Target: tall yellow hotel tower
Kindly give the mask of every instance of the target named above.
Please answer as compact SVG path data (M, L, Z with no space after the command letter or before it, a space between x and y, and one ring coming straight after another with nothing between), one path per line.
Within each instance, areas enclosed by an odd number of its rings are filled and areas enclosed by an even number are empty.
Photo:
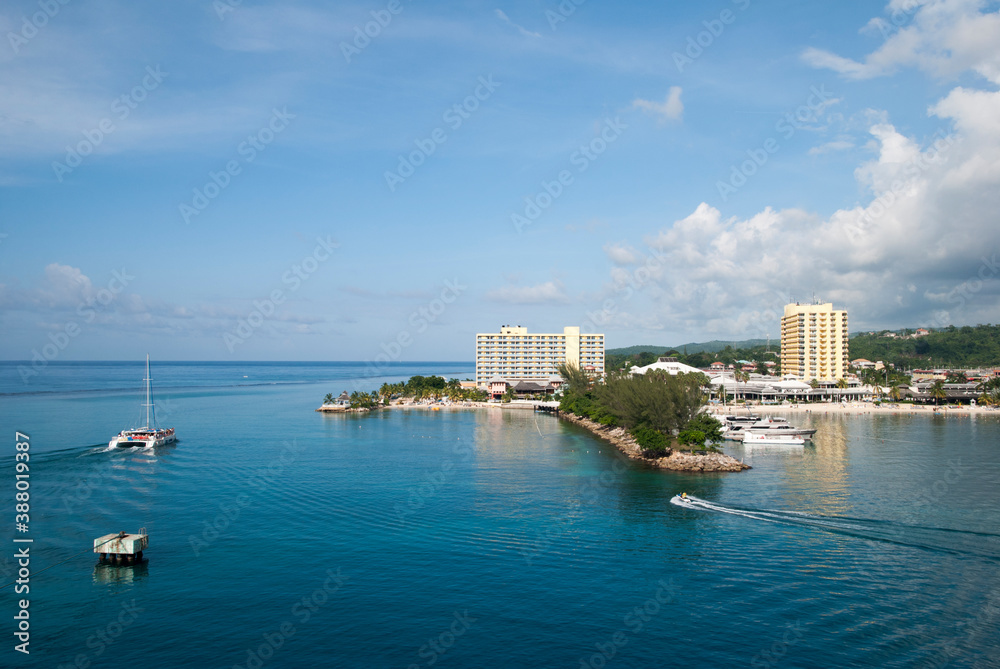
M846 377L848 372L849 350L848 316L846 310L834 310L832 303L806 305L795 303L786 305L781 323L781 368L783 374L793 374L806 383L814 379L821 381L834 381Z
M526 327L501 325L500 333L481 333L476 335L476 382L478 387L485 387L491 378L498 377L507 380L538 380L547 381L558 374L558 366L564 362L575 365L591 374L604 376L604 334L580 334L580 327L565 327L562 333L529 333Z

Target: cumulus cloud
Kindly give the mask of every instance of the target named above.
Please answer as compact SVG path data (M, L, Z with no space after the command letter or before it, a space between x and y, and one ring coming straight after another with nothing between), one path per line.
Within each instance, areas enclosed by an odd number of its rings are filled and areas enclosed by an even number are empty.
M126 333L145 335L157 333L175 336L218 336L233 329L240 319L244 319L257 307L251 299L236 301L231 305L207 304L184 306L160 300L145 300L139 295L128 290L130 284L136 277L126 268L113 269L104 277L93 280L79 268L58 263L49 263L40 277L30 277L27 285L0 285L0 326L10 327L15 323L23 324L29 318L43 331L64 331L71 322L81 330L97 337L117 336ZM314 327L328 322L326 315L314 315L297 312L286 303L269 315L260 331L271 336L282 336L290 333L315 331Z
M808 153L811 155L819 155L832 152L847 150L855 147L855 143L851 140L846 138L841 138L811 148Z
M885 7L891 21L877 18L869 22L862 32L871 32L876 29L889 36L880 47L859 61L820 49L810 48L802 53L803 60L814 67L833 70L850 79L867 79L892 73L901 67L916 67L937 77L949 77L970 69L996 84L1000 83L1000 11L986 12L983 7L987 3L964 0L929 0L919 4L894 0ZM907 22L908 12L912 12L912 18ZM889 31L898 25L902 25L894 32Z
M941 122L936 132L916 137L900 132L885 111L869 110L864 114L872 157L854 169L861 196L858 203L823 216L804 210L767 207L748 217L729 216L705 203L644 241L664 259L653 268L651 281L616 315L615 323L633 323L653 330L650 320L673 331L694 330L737 340L776 334L783 304L794 299L807 301L814 295L849 311L852 329L995 322L1000 309L1000 230L995 215L1000 209L1000 92L964 86L954 88L927 110ZM927 0L914 8L902 0L892 0L887 9L890 15L909 11L910 23L896 29L879 49L859 61L816 49L805 52L806 61L858 80L883 75L903 66L915 67L936 76L953 75L969 69L1000 85L1000 13L983 13L984 3L961 0ZM621 290L629 274L615 259L617 247L605 251L613 263L605 289ZM809 151L813 155L855 147L854 137L840 136Z
M625 244L609 244L604 245L604 250L609 259L616 265L633 265L640 262L641 256L635 249Z
M78 268L57 263L51 263L44 268L42 278L34 286L27 288L16 285L0 285L0 305L7 309L40 310L50 311L71 310L94 299L95 289L90 279Z
M681 100L682 88L678 86L672 86L663 102L657 102L638 98L632 102L633 108L638 108L657 117L660 121L679 120L683 117L684 106Z
M500 8L494 10L496 16L509 25L518 30L521 35L538 38L542 36L539 33L530 31L512 21Z
M508 285L489 292L486 297L492 301L513 304L531 304L564 303L569 301L562 284L555 281L551 281L531 286L524 286Z
M719 210L705 203L645 241L666 258L657 267L640 309L674 331L697 330L735 339L777 335L777 323L784 303L789 299L809 300L813 294L849 311L853 327L889 327L994 322L1000 309L1000 226L996 226L996 213L1000 208L1000 92L956 88L929 110L943 121L939 133L924 139L904 135L881 115L873 115L869 131L878 154L855 169L855 178L865 194L864 202L823 217L803 210L766 208L750 217L725 217ZM622 267L613 267L609 279L609 289L621 283ZM640 318L619 313L619 323ZM640 314L638 301L628 310Z

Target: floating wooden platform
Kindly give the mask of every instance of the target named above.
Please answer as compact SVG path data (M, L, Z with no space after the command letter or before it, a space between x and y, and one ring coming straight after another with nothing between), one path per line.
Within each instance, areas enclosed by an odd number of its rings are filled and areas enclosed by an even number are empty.
M131 565L141 563L143 559L143 550L148 549L148 535L144 527L136 533L131 534L123 531L116 534L108 534L94 540L94 552L100 555L100 562L107 562L120 565Z

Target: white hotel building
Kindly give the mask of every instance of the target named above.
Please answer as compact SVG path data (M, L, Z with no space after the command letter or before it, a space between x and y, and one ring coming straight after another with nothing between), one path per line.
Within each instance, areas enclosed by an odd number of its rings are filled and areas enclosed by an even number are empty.
M476 383L481 388L485 388L492 377L498 377L508 380L542 380L547 382L552 376L558 375L558 366L563 363L573 364L592 374L604 375L604 334L580 334L580 327L565 327L561 334L539 333L529 334L527 328L519 326L502 326L499 333L481 333L476 335Z

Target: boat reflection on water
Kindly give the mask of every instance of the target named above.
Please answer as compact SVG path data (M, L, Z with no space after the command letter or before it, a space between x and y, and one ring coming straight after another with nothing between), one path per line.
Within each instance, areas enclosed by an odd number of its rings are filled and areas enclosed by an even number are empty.
M94 568L93 579L94 583L99 584L131 584L144 578L148 575L148 565L149 559L145 558L139 564L118 566L106 563L97 563Z

